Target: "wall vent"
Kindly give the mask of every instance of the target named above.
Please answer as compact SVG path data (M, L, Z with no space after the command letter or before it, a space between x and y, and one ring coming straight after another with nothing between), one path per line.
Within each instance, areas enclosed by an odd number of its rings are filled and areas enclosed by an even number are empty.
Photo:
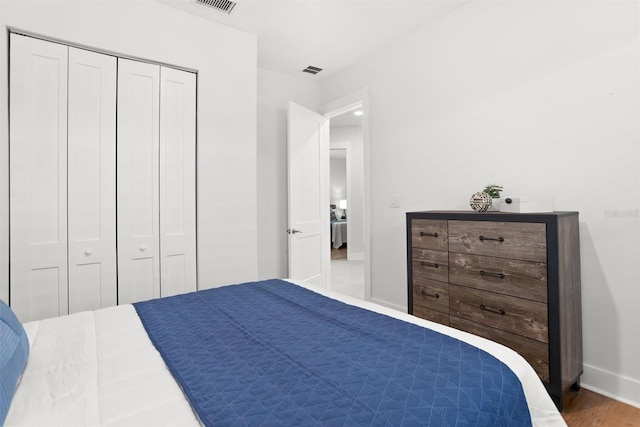
M236 3L232 1L228 0L195 0L195 3L201 5L211 8L224 13L230 14L236 5Z
M314 75L317 74L323 70L323 69L313 66L309 65L311 66L308 66L304 69L302 71L307 73L314 74Z

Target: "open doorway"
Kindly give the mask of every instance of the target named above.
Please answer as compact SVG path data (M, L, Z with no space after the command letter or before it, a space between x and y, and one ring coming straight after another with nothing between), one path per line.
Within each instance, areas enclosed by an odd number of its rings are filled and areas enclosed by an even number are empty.
M363 287L365 300L371 299L370 222L369 217L371 209L369 154L368 142L369 136L368 103L367 88L325 104L322 115L289 101L288 122L288 196L289 278L329 289L338 290L345 284L358 290L354 295L361 299ZM348 169L346 209L347 223L347 261L352 262L360 261L362 265L356 276L343 275L338 271L333 271L334 279L332 284L330 224L329 215L330 204L329 189L330 157L330 123L334 122L334 146L345 144ZM346 144L335 139L340 133L340 123L337 117L352 112L357 108L362 110L358 144ZM356 249L361 241L361 250Z
M359 107L330 118L330 182L329 186L330 212L330 228L331 254L330 285L331 289L360 299L365 299L365 285L364 186L363 138L362 109Z
M331 146L330 151L330 187L329 191L330 207L330 224L331 260L348 259L348 254L347 243L348 245L347 208L348 199L347 190L347 147L336 148Z

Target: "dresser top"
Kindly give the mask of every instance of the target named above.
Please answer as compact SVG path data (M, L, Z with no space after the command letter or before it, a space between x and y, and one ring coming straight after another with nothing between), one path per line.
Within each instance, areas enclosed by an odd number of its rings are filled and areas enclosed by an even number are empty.
M531 213L518 213L490 211L485 212L445 210L434 210L430 211L418 211L406 213L408 219L413 218L426 218L437 219L460 220L483 221L481 220L492 221L505 221L528 222L539 222L554 221L562 217L573 216L577 217L580 213L572 211L562 212L557 211L553 212Z

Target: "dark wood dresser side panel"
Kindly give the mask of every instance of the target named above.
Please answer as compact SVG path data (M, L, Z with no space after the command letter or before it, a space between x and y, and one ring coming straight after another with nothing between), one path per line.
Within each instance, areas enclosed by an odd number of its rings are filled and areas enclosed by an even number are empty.
M560 289L559 294L560 317L561 351L562 367L561 371L562 381L562 391L572 385L583 372L582 314L581 305L581 290L579 227L578 215L560 218L558 226L559 276Z

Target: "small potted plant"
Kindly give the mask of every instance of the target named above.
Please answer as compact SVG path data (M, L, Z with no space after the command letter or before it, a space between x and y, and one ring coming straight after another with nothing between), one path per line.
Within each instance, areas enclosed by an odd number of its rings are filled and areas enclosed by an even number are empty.
M492 206L487 210L494 211L500 211L501 198L500 194L504 187L494 184L489 184L484 188L483 192L487 193L488 195L492 197Z

